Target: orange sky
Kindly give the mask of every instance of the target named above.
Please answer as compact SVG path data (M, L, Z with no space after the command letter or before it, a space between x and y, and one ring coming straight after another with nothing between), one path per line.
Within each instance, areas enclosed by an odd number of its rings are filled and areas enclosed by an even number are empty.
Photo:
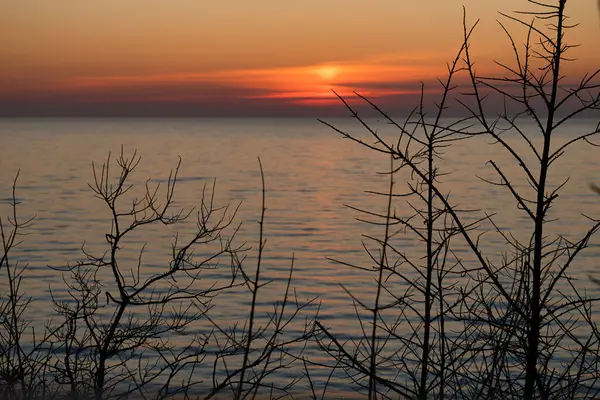
M444 74L445 64L460 46L462 5L466 5L470 21L482 19L473 41L473 50L478 59L480 72L491 67L492 58L506 59L510 48L496 23L498 6L507 11L529 7L525 0L486 1L480 0L374 0L370 1L348 0L223 0L219 1L195 0L21 0L6 2L0 12L0 115L108 115L114 114L151 115L292 115L339 105L331 99L331 87L346 95L354 90L385 103L403 106L413 103L421 81L429 82ZM600 19L595 0L569 0L568 14L581 25L570 33L569 41L583 45L572 53L579 58L578 72L600 67Z

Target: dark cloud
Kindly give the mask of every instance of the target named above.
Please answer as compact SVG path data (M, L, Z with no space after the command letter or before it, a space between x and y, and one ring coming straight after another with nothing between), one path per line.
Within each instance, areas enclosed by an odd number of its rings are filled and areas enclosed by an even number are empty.
M167 88L153 86L141 87L134 90L130 88L101 88L65 93L45 92L16 96L0 96L0 117L184 117L242 117L253 116L268 117L307 116L328 116L345 115L346 111L341 102L334 99L303 97L270 98L275 92L264 89L237 88L220 85L171 85ZM392 106L401 112L418 98L412 95L405 96L393 96L376 99L383 104Z
M319 117L348 115L348 111L338 99L305 95L300 96L288 95L276 98L282 92L266 89L237 87L221 83L203 82L182 82L154 83L145 85L101 86L62 89L41 89L18 94L0 94L0 117L219 117ZM420 104L421 82L380 82L355 81L336 83L336 87L350 94L353 90L362 94L377 93L369 97L389 115L404 116ZM464 115L467 111L464 106L453 99L457 97L468 104L474 105L472 96L464 95L469 92L467 83L457 80L457 87L447 105L446 116ZM434 115L441 88L439 82L425 82L424 105L427 115ZM500 112L503 106L512 111L520 110L520 106L510 101L505 105L499 95L486 92L485 108L492 113ZM358 107L363 115L373 115L372 106L351 95L345 97L354 107ZM505 84L503 90L518 90Z

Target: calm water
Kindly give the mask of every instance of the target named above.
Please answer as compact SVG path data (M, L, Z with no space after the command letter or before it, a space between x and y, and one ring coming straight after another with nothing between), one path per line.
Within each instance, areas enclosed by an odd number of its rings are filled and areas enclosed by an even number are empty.
M388 160L349 141L312 119L130 119L71 120L54 119L50 120L0 120L0 209L2 217L7 214L12 182L18 170L17 196L20 201L19 212L24 218L35 216L34 224L14 256L30 265L23 286L25 292L35 298L29 314L39 325L52 311L49 289L59 298L65 295L61 275L46 266L66 266L81 259L81 247L84 242L88 251L102 251L110 225L110 217L101 201L95 199L87 185L93 179L91 163L102 165L109 152L118 153L122 145L126 154L136 150L142 159L132 178L134 183L143 183L149 178L164 183L170 170L182 159L176 191L176 207L190 208L199 204L203 186L216 180L215 201L217 205L240 205L236 220L242 224L236 242L252 246L246 262L250 271L256 256L261 187L258 156L263 164L267 189L265 232L267 244L264 262L264 278L274 280L259 299L260 318L264 318L281 293L293 256L295 268L293 285L300 300L319 296L321 320L335 332L351 336L361 335L351 301L339 283L366 299L374 289L373 280L359 271L330 262L327 257L370 266L361 243L363 233L382 234L379 230L355 220L358 214L344 204L384 212L385 200L366 191L386 191L387 177L377 173L388 169ZM441 163L443 171L451 173L442 178L442 186L461 207L497 213L496 222L517 236L524 234L527 222L517 210L508 191L482 182L478 177L495 178L493 170L485 161L494 159L521 188L527 185L505 152L482 137L461 142L446 150ZM600 150L583 144L573 146L568 154L556 163L551 183L558 184L563 178L570 177L551 216L561 218L550 227L571 239L581 235L589 223L581 213L600 218L600 198L589 189L590 182L600 183ZM168 261L174 231L190 234L194 224L188 223L178 227L141 230L130 238L125 249L126 261L133 262L142 244L148 242L142 270L149 274L160 270ZM250 297L232 294L219 299L214 311L221 319L233 321L246 314ZM598 240L594 240L571 272L584 284L590 274L598 274ZM557 145L592 127L589 121L581 120L557 134ZM503 249L501 241L492 237L483 243L489 257L500 257ZM407 239L400 239L407 254L417 257L423 252L422 245ZM358 134L362 131L350 119L330 120ZM393 136L393 131L381 123L382 134ZM517 148L524 149L523 143L514 142ZM326 379L317 370L316 379ZM591 294L598 290L590 284ZM217 279L213 272L207 279ZM404 210L397 205L398 214Z

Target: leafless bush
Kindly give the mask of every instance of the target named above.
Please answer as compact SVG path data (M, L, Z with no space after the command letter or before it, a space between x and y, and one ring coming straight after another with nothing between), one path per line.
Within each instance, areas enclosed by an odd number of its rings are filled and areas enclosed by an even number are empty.
M12 212L7 225L1 220L4 253L0 270L7 275L8 295L2 295L0 313L2 326L0 364L2 391L8 398L46 398L60 396L71 398L170 398L199 396L210 398L231 388L234 398L254 397L267 386L269 393L286 392L295 381L280 386L267 378L296 361L312 333L312 323L296 321L302 312L313 301L301 301L292 290L293 261L282 297L273 303L273 310L266 315L266 322L258 318L257 301L260 290L270 282L261 280L261 265L265 242L263 229L266 191L263 178L263 202L260 223L258 257L253 278L244 263L249 248L232 244L239 227L233 224L237 210L214 205L214 187L204 187L198 210L172 210L179 163L163 185L147 180L140 194L131 177L140 160L135 151L129 158L122 150L114 162L110 156L100 168L93 165L93 182L89 185L95 197L103 203L110 216L110 228L101 245L88 252L86 245L82 248L84 259L70 266L52 268L63 274L64 290L51 292L57 318L47 321L42 340L23 344L32 337L23 338L30 323L25 314L31 299L23 295L19 286L27 267L11 262L10 251L19 244L19 238L32 222L18 220L16 195L13 187ZM137 257L131 257L131 250L143 231L154 225L177 225L194 216L196 229L186 238L177 233L172 244L170 261L161 268L147 269L147 244L138 245ZM243 326L239 320L231 327L209 315L217 295L236 289L246 288L251 297L250 308ZM212 389L197 372L212 367ZM298 323L304 331L296 335L287 330L291 325L298 331ZM219 274L205 275L219 267ZM239 367L229 368L238 361Z
M557 145L551 142L554 131L580 114L597 112L600 105L599 70L584 76L576 86L563 86L563 64L570 61L565 54L573 47L565 42L565 32L572 27L566 21L564 0L548 3L529 1L537 10L502 16L527 29L523 51L504 22L499 22L514 50L514 65L499 63L507 75L499 77L478 76L470 52L470 38L474 28L464 24L464 44L451 64L432 118L427 118L423 98L413 114L401 125L371 101L358 95L399 132L397 141L388 141L344 99L340 98L367 134L363 137L350 134L324 122L343 136L392 159L389 191L384 193L388 211L358 210L384 229L382 238L366 238L375 242L378 254L365 245L374 266L350 265L376 274L376 296L372 305L350 293L355 306L373 316L368 321L360 319L364 337L344 345L319 321L323 334L321 345L336 359L336 366L345 366L352 380L368 389L369 398L394 394L409 398L597 398L599 389L597 363L600 343L592 308L597 299L589 297L568 272L600 226L599 220L588 217L590 227L576 240L552 233L550 211L566 181L550 186L553 165L574 143L588 141L600 132L600 126ZM453 142L481 136L491 137L520 168L523 177L509 176L494 159L488 162L499 178L487 183L506 189L530 223L529 239L524 241L502 230L491 213L480 212L480 217L473 217L472 210L461 210L436 179L442 174L436 162ZM423 257L409 259L394 238L411 235L423 243ZM491 235L497 235L505 242L505 250L496 258L484 244ZM448 124L441 118L452 103L465 111L465 117ZM488 96L500 97L506 106L498 114L488 110ZM521 123L525 120L533 121L539 132L529 132ZM455 73L466 75L468 84L452 83ZM510 134L527 143L526 154L515 144ZM393 191L394 182L406 182L406 189ZM554 356L560 351L570 361L560 362ZM515 184L520 178L529 184L525 189ZM569 286L570 292L558 289L559 284ZM450 98L458 85L462 92ZM397 210L408 210L408 214L398 215Z

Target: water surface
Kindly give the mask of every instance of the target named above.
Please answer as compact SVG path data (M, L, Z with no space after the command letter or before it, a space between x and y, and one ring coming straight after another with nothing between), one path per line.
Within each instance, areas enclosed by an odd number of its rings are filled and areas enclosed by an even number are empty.
M30 264L21 288L35 299L28 313L39 326L52 311L50 291L59 299L66 296L61 274L49 268L71 265L82 259L81 245L91 252L102 252L106 247L105 235L110 229L110 215L105 205L93 195L87 183L93 183L92 162L98 168L110 154L113 161L121 150L130 155L136 150L142 161L131 178L138 191L148 179L164 186L171 170L182 160L177 182L174 207L188 209L199 206L204 187L210 191L215 183L215 205L230 205L229 217L239 205L235 221L228 234L241 222L235 241L250 248L245 263L250 272L256 261L261 200L261 182L258 157L263 164L266 186L265 233L267 240L263 264L263 277L273 280L259 299L259 320L272 310L272 302L280 298L293 259L295 269L293 283L299 300L318 297L321 320L335 332L352 337L360 336L361 332L351 300L339 284L343 285L361 299L369 299L375 288L372 277L358 270L331 262L329 257L370 268L373 264L362 247L363 234L382 235L381 227L369 226L357 220L360 214L344 205L383 212L386 206L385 198L367 193L387 191L389 159L347 140L312 119L41 119L39 120L0 120L0 211L7 216L12 181L19 170L16 190L21 218L35 217L33 225L14 254L15 259ZM494 159L519 188L524 189L528 184L509 155L487 138L473 138L456 144L444 151L441 169L449 174L442 177L440 185L461 208L496 214L495 221L502 228L525 240L530 225L506 189L485 183L480 178L493 179L497 177L487 161ZM549 229L573 240L584 233L590 222L582 213L600 218L600 198L588 188L591 182L600 183L598 149L582 144L576 145L553 166L551 184L556 185L570 177L551 213L556 220ZM142 245L147 242L141 270L148 275L164 269L169 260L174 234L177 230L182 238L192 233L195 225L190 221L180 226L143 229L133 232L123 250L123 268L133 268ZM594 239L570 273L593 293L599 290L588 281L588 276L598 274L598 241ZM239 293L220 297L214 311L223 321L235 321L247 314L250 297ZM563 143L591 126L590 121L580 120L557 134L555 145ZM505 250L503 240L488 234L481 242L490 258L501 257ZM410 256L419 259L425 248L415 240L399 235L397 245ZM331 121L364 137L359 127L347 118ZM386 138L395 135L393 129L375 121ZM396 213L410 212L407 205L397 202ZM308 349L315 359L325 358L317 349ZM218 279L219 271L210 271L205 280ZM516 149L524 151L526 146L515 139ZM314 307L305 311L307 316L316 311ZM316 372L318 380L327 377Z

